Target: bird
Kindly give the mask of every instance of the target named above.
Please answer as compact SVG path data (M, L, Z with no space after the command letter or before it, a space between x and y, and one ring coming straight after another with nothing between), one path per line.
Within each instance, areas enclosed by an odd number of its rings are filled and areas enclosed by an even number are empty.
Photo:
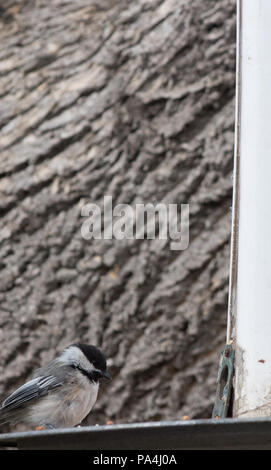
M35 429L49 429L73 427L80 424L85 417L90 413L97 399L100 380L104 378L111 380L111 376L107 370L106 360L103 353L95 346L82 343L74 343L67 347L51 362L35 371L31 379L18 388L3 401L0 410L0 424L9 423L13 425L21 423Z

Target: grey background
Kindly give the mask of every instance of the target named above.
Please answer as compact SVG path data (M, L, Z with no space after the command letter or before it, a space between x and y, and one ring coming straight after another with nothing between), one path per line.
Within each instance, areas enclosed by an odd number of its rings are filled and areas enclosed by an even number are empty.
M117 423L138 421L210 417L215 393L219 354L225 342L231 212L235 77L235 2L231 0L140 0L136 2L131 0L23 1L7 1L0 3L0 147L0 398L28 379L33 369L52 359L56 353L74 341L80 340L100 346L106 354L113 381L101 387L97 404L86 422L104 424L109 418ZM80 210L87 201L102 205L104 195L112 195L114 206L119 203L190 203L190 245L186 251L171 251L168 241L161 245L155 240L82 240Z

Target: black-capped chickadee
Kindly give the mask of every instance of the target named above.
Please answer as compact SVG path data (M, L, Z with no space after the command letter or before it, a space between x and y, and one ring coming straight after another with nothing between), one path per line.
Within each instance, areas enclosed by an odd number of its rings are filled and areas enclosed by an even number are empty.
M80 423L89 413L96 402L100 378L111 379L110 375L107 371L106 361L101 351L94 346L80 343L76 343L67 348L54 360L34 373L33 378L17 389L3 401L0 411L0 425L9 422L13 424L24 423L38 429L68 427L72 427Z

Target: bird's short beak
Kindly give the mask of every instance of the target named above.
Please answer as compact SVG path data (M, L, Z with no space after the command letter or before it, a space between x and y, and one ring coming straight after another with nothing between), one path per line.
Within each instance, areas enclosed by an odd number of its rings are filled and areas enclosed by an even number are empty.
M103 377L109 380L111 380L111 374L110 376L109 371L108 373L107 371L103 373Z

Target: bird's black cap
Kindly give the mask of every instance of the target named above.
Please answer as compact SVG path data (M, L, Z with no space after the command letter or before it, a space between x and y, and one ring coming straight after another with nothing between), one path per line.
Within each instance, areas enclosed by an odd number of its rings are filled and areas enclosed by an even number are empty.
M78 347L89 361L93 364L95 368L103 372L104 373L106 373L106 367L107 369L106 360L102 352L96 347L92 345L89 345L81 343L76 343L71 346L75 346Z

